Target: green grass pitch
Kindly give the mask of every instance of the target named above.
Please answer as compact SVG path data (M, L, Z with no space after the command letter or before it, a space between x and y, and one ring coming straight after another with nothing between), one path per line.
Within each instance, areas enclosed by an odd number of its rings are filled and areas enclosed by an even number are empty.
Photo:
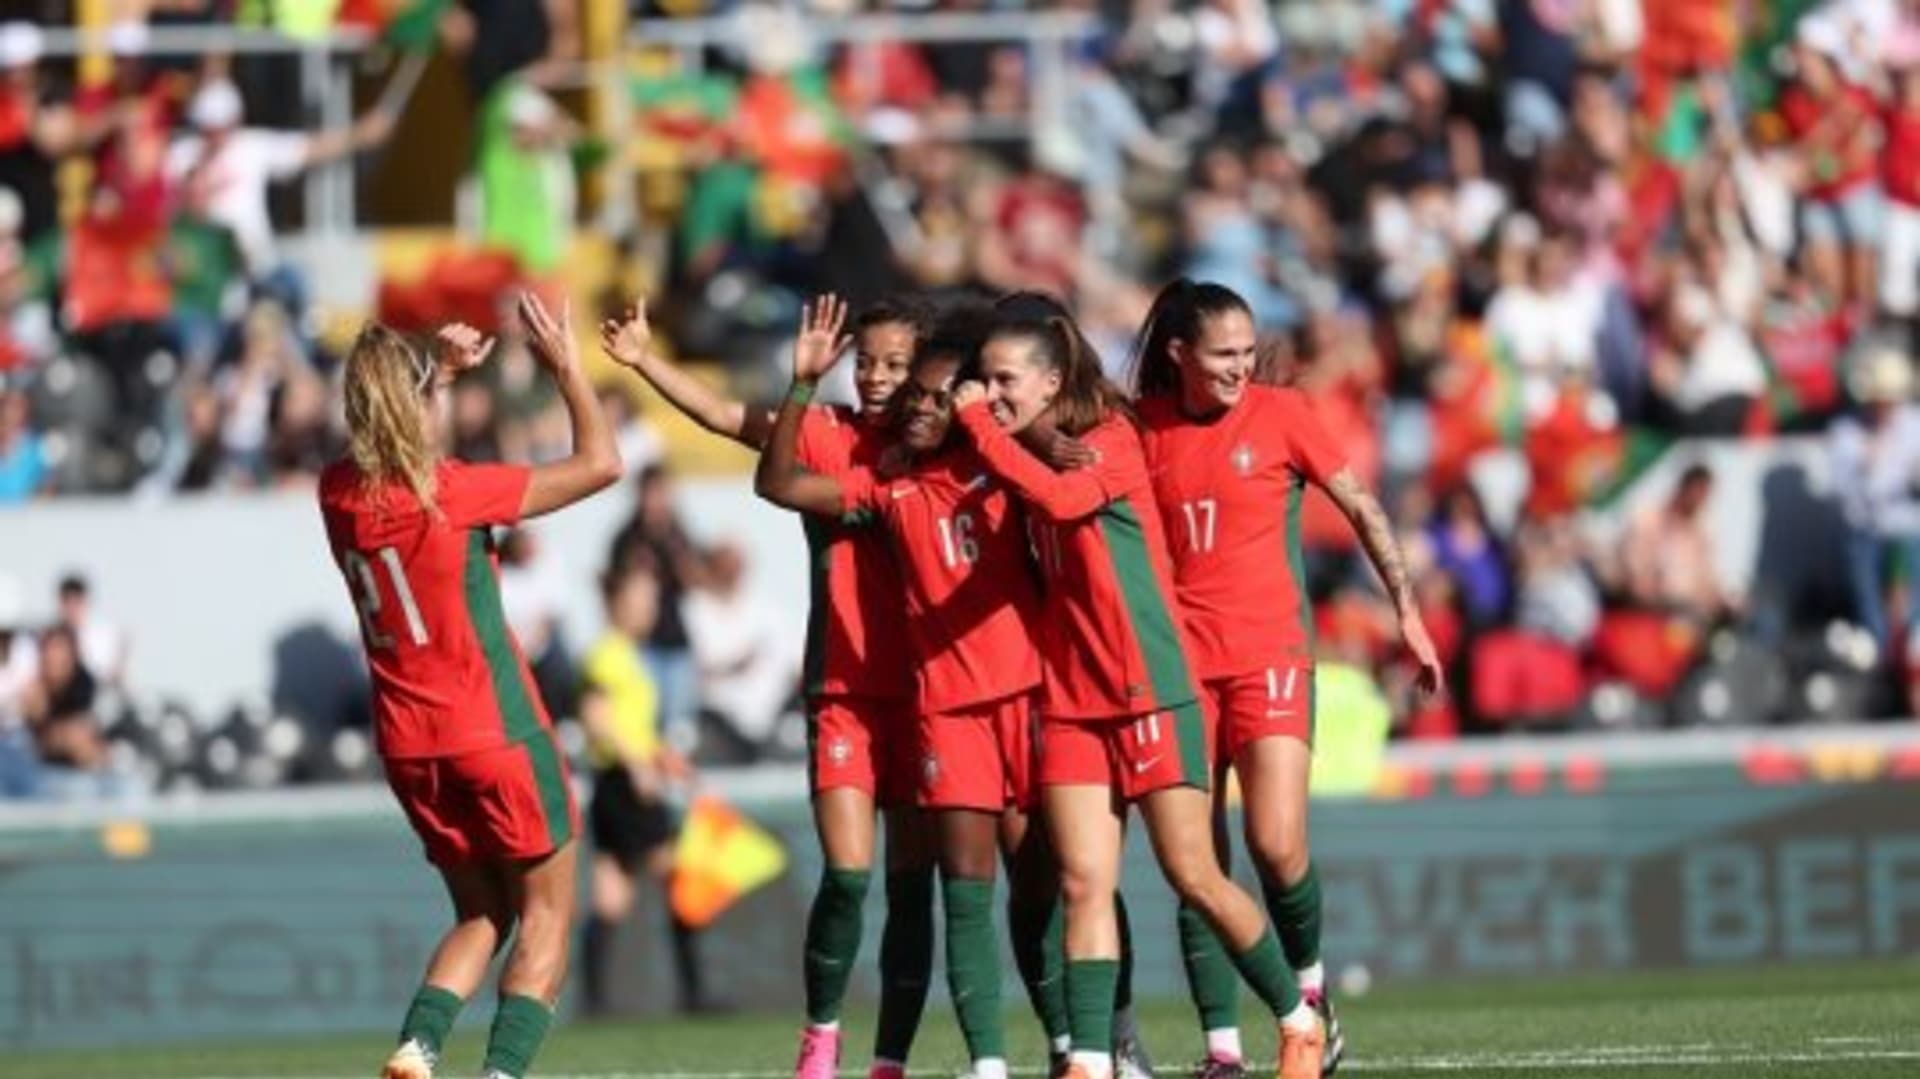
M1837 967L1741 969L1716 972L1440 983L1386 987L1341 1004L1351 1049L1346 1074L1375 1077L1489 1074L1514 1079L1789 1076L1808 1079L1920 1076L1920 958L1911 961ZM539 1061L538 1079L784 1079L791 1065L797 1017L761 1015L694 1021L575 1024L558 1029ZM131 1050L0 1055L0 1076L28 1079L349 1079L374 1075L390 1044L383 1036L345 1036L316 1040ZM1173 1000L1144 1006L1141 1023L1163 1079L1180 1079L1200 1043L1188 1008ZM950 1013L937 1001L929 1006L912 1073L941 1079L959 1073L965 1061ZM484 1029L470 1016L450 1048L441 1076L477 1076ZM1024 1010L1010 1010L1015 1069L1032 1075L1044 1061L1038 1031ZM871 1014L850 1014L844 1074L862 1075ZM1248 1047L1254 1061L1272 1060L1272 1030L1248 1011Z

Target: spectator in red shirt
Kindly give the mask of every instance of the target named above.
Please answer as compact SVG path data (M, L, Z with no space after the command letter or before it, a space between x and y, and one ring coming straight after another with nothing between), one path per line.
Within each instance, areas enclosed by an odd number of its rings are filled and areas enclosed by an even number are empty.
M1847 44L1837 23L1815 17L1803 21L1793 52L1798 78L1784 90L1778 105L1801 158L1802 182L1799 228L1814 274L1824 287L1856 304L1871 304L1877 248L1883 215L1878 163L1882 137L1878 107L1868 90L1844 80L1837 59Z
M1907 63L1895 73L1897 94L1885 118L1886 140L1881 157L1881 175L1888 202L1881 262L1880 302L1887 311L1904 318L1920 313L1920 64L1915 63L1920 57L1907 57Z
M979 238L979 277L997 292L1033 291L1070 301L1080 278L1080 241L1087 222L1087 210L1076 185L1082 154L1072 135L1058 131L1042 134L1035 145L1036 169L1005 185Z

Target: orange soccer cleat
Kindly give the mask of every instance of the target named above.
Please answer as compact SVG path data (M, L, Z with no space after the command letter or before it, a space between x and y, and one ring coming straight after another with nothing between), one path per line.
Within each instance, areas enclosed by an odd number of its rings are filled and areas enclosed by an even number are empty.
M1326 1040L1324 1027L1316 1014L1311 1027L1303 1028L1283 1023L1280 1027L1280 1059L1278 1079L1321 1079Z

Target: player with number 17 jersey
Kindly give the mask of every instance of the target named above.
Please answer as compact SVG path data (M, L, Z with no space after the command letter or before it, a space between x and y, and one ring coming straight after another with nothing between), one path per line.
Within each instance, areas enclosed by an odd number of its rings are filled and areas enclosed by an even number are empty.
M1215 698L1222 730L1215 744L1227 761L1245 744L1274 733L1312 741L1312 624L1300 561L1299 520L1307 483L1325 484L1346 465L1345 457L1314 415L1310 401L1297 389L1248 385L1243 399L1217 417L1198 421L1183 414L1176 394L1149 395L1138 401L1143 447L1167 533L1179 600L1186 614L1196 672Z
M1028 809L1033 793L1031 770L1031 696L1042 677L1032 635L1041 600L1029 557L1023 514L973 450L959 449L917 465L907 475L887 481L864 469L840 477L845 513L877 515L893 539L905 586L908 636L915 652L920 761L918 802L927 808L999 811L1009 806Z

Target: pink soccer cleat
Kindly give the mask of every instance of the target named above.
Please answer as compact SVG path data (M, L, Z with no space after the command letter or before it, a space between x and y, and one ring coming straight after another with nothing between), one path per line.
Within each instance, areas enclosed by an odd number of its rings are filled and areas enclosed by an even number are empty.
M794 1079L835 1079L838 1067L840 1048L840 1033L837 1027L830 1029L810 1026L803 1030L799 1054L795 1068Z

